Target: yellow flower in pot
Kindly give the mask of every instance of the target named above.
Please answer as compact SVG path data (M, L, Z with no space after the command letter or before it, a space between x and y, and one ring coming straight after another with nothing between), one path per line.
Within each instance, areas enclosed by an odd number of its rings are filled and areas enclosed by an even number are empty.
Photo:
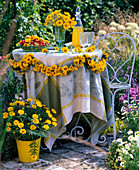
M17 144L18 153L20 161L28 163L37 161L39 157L40 144L41 138L46 136L46 134L50 128L57 126L56 119L53 115L57 112L53 109L54 108L50 109L44 105L40 101L36 99L33 102L32 99L28 98L27 100L23 101L16 101L12 103L10 103L10 107L8 108L6 113L5 111L3 114L3 119L7 119L7 133L11 133L15 137Z

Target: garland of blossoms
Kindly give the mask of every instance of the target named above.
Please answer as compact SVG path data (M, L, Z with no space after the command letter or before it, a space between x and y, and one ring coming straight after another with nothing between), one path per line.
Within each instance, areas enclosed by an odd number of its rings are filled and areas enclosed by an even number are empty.
M81 66L82 68L84 63L86 65L88 69L97 73L100 73L105 70L106 66L106 62L108 59L108 54L103 51L102 59L98 61L98 62L93 59L92 60L93 55L92 57L88 54L81 55L77 56L77 58L73 60L72 64L70 64L62 66L57 65L53 65L50 67L43 64L36 58L35 58L33 53L29 53L23 56L22 60L18 61L20 62L15 61L11 53L6 56L7 61L9 61L11 62L11 66L15 72L16 70L18 74L25 74L26 71L29 70L30 66L32 66L34 71L43 73L44 74L48 76L65 76L70 72L72 72L79 69Z

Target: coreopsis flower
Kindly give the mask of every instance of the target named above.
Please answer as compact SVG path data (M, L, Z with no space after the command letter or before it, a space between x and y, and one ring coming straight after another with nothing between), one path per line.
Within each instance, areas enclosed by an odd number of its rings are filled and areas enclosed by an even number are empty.
M69 49L68 47L61 47L62 52L64 53L68 53Z
M22 134L26 134L26 130L24 129L20 129L20 133Z
M58 51L60 49L58 47L54 47L54 49Z
M48 53L48 49L42 49L42 52L47 53Z

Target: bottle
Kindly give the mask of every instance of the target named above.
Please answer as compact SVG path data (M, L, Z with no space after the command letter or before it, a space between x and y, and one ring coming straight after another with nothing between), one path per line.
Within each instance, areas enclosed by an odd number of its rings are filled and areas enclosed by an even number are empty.
M77 7L76 10L76 15L75 13L76 19L77 24L74 26L72 36L72 46L75 47L81 47L80 42L79 36L79 32L83 32L83 27L81 19L81 12L79 7Z

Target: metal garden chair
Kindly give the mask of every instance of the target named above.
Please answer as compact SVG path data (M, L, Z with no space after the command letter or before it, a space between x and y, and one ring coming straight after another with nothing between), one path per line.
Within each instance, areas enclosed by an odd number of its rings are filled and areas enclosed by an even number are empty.
M116 129L114 112L115 100L116 93L121 90L127 89L127 99L129 104L129 93L131 85L131 81L133 73L135 59L136 53L136 46L135 42L133 38L127 34L122 32L112 32L100 37L96 44L96 48L99 49L103 49L104 46L105 52L109 54L109 59L107 63L107 67L109 75L110 83L110 87L112 98L112 103L113 121L113 125L114 139L116 139Z

